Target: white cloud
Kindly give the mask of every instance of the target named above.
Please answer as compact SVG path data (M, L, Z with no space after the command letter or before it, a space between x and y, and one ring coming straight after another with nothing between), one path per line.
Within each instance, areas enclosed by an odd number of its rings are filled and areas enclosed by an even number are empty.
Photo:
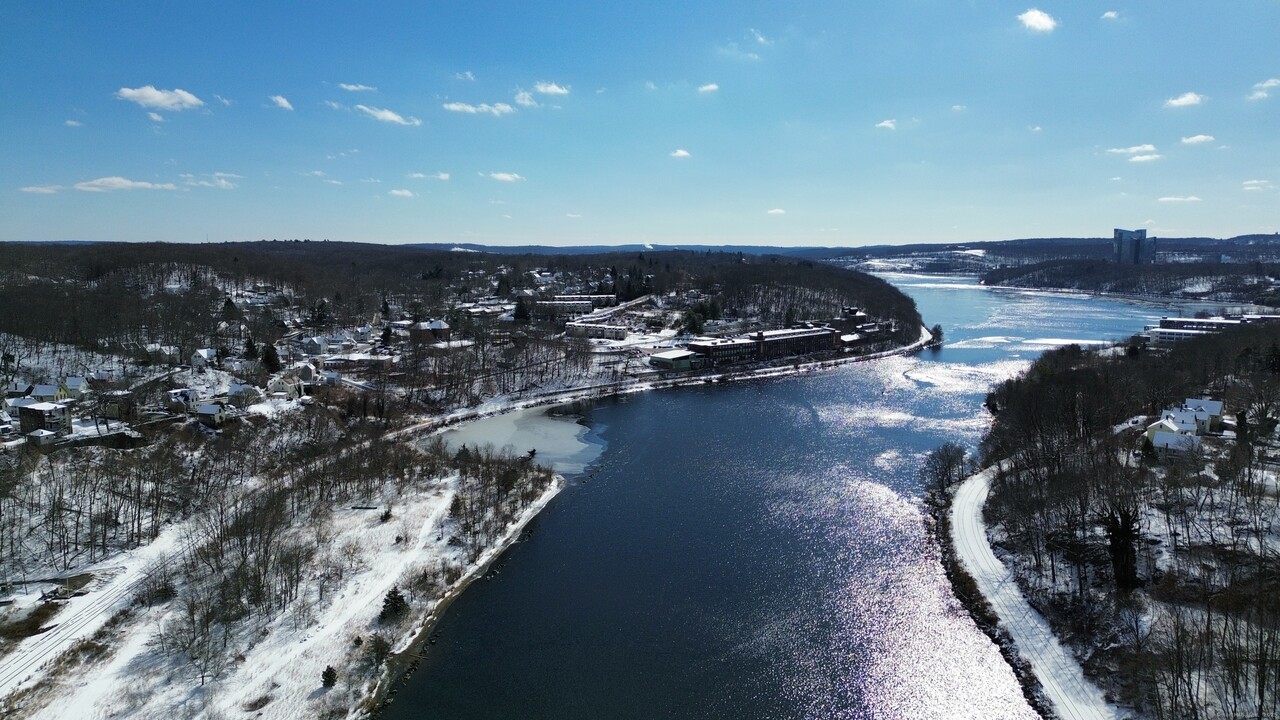
M566 213L566 217L572 219L579 219L583 216L582 215L578 213Z
M1129 162L1142 163L1155 161L1160 159L1164 156L1154 153L1142 154L1129 157Z
M407 177L411 179L424 179L428 176L424 173L418 172L409 173Z
M570 94L570 89L553 82L539 81L534 86L535 91L541 94L552 95L566 95Z
M469 81L474 81L476 78L473 72L468 70L455 74L455 79Z
M62 187L58 185L48 185L46 186L28 186L20 188L21 192L33 194L56 194Z
M644 85L645 89L651 91L657 89L657 85L652 81L646 81Z
M1252 94L1246 97L1249 100L1259 100L1269 97L1269 90L1280 86L1280 78L1270 78L1270 79L1254 84Z
M1049 32L1055 29L1057 25L1057 20L1047 13L1038 9L1032 8L1017 16L1017 17L1026 28L1036 32Z
M226 98L217 94L214 94L215 99L225 106L230 106L234 104L234 101Z
M1242 190L1256 192L1273 189L1273 184L1267 180L1256 179L1254 180L1247 180L1242 182Z
M114 94L117 98L136 103L142 107L173 111L179 111L203 106L204 102L191 93L181 89L167 90L160 90L150 85L137 88L121 88Z
M70 120L66 120L64 124L69 127L77 128L83 126L83 123L79 121L72 119L68 119Z
M514 100L515 103L523 107L535 107L539 104L534 99L531 92L522 89L518 89L515 95Z
M782 215L786 214L786 210L779 208L769 209L766 214L771 215Z
M1113 154L1121 154L1132 155L1142 153L1154 153L1157 149L1153 144L1143 144L1124 148L1109 148L1106 153Z
M503 182L516 182L525 180L525 178L519 174L506 172L490 172L487 176L495 180Z
M443 181L448 181L450 178L450 173L446 172L438 172L431 176L435 179Z
M1175 108L1193 106L1202 104L1208 98L1195 92L1187 92L1179 96L1166 100L1163 107Z
M152 190L177 190L176 184L168 183L154 183L143 181L134 181L118 176L111 176L78 183L74 187L75 189L88 192L105 192L119 190L147 189Z
M238 174L217 172L206 176L198 177L192 174L184 174L180 176L184 179L183 185L194 187L201 187L228 190L236 189L239 186L231 180L243 178Z
M1116 11L1107 11L1102 14L1101 19L1108 20L1117 20L1119 17L1119 13Z
M951 110L955 112L963 112L967 110L967 106L960 104L956 104L951 106Z
M388 109L372 107L363 105L355 105L355 109L368 116L378 121L385 122L407 126L420 126L422 121L413 117L406 118L395 112Z
M1109 179L1112 181L1121 181L1123 177L1118 176L1114 176Z
M324 104L332 109L337 110L346 110L347 107L335 101L329 100L325 100Z
M887 119L880 122L875 125L876 128L880 128L892 130L896 130L896 119Z
M772 45L772 41L765 36L759 31L753 28L748 31L758 45L767 46Z
M760 56L755 52L745 51L735 42L731 42L724 46L717 47L717 52L722 55L736 60L755 61L760 60Z
M721 87L716 83L708 83L698 87L698 93L712 93L718 91Z
M1031 126L1027 129L1030 131L1036 133L1042 132L1042 127L1038 125L1034 125L1036 126Z
M1180 138L1183 144L1200 144L1216 140L1213 136L1205 134L1198 134L1192 136Z
M294 109L290 102L283 96L279 95L275 95L268 98L273 102L275 106L282 109L291 111Z
M165 118L158 113L153 111L149 111L148 114L149 119L153 121L158 123L165 122Z
M414 193L410 190L406 189L393 189L388 192L389 195L395 197L400 197L409 198L414 197Z
M353 92L377 92L377 87L360 84L339 83L338 87L346 91Z
M325 177L325 172L321 170L314 170L305 174L315 177Z
M490 114L494 116L500 116L515 112L515 110L511 105L504 103L497 103L493 104L483 103L478 105L474 105L458 102L445 103L442 107L447 111L469 114Z
M380 184L382 182L379 178L368 177L367 178L363 178L359 181L365 183Z
M1158 202L1167 203L1177 203L1200 202L1202 198L1192 195L1188 196L1167 196L1158 198Z
M668 154L674 158L687 158L691 156L687 150L683 149L678 149Z

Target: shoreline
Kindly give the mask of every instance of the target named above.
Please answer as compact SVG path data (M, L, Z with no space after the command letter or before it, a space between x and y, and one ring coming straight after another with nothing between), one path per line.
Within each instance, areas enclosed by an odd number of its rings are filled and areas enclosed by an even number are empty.
M923 324L920 337L913 343L886 351L853 357L829 359L654 381L640 381L554 391L544 395L507 403L488 411L472 411L452 416L446 415L443 421L435 423L423 422L389 433L399 440L408 442L407 436L419 433L430 436L469 422L542 405L557 405L588 399L601 399L646 391L761 378L784 377L828 369L850 364L917 352L929 346L935 339ZM378 718L386 707L393 703L398 691L412 676L420 664L430 636L448 608L477 579L483 577L488 570L519 538L525 528L567 485L565 478L557 473L552 487L526 509L519 520L511 525L502 539L483 553L480 559L429 611L405 648L388 659L386 669L369 695L351 709L356 717Z
M1118 715L1115 707L1108 702L1105 693L1089 680L1080 664L1036 610L1031 607L1006 566L995 556L982 515L989 493L991 481L999 468L999 462L967 477L950 494L944 510L947 528L947 544L956 564L979 597L971 598L987 618L995 619L997 635L1009 638L1008 650L1019 662L1009 662L1021 681L1019 666L1023 666L1039 686L1041 700L1053 710L1052 716L1082 720L1114 720ZM959 599L962 591L953 582L953 591ZM1004 655L1004 644L997 640Z
M450 605L476 580L484 577L490 568L523 534L526 528L567 485L565 478L556 473L552 484L539 498L529 505L518 519L510 525L499 542L485 550L473 566L443 596L436 600L430 611L423 617L421 625L412 632L412 638L404 649L389 656L384 670L373 689L362 701L350 710L358 717L378 718L385 708L393 702L400 688L413 674L428 651L430 635Z

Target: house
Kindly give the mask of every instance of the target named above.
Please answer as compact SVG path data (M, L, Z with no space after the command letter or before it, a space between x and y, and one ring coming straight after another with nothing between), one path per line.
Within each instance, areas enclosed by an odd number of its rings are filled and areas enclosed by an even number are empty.
M56 441L58 436L57 433L43 429L38 429L26 434L29 440L32 444L39 446L44 446L49 445Z
M298 378L293 376L282 376L273 378L268 384L267 389L268 394L274 398L290 400L295 400L301 398L304 394L302 381Z
M208 427L213 428L219 427L227 420L227 410L222 404L214 403L206 403L198 406L196 413L198 421Z
M327 386L337 386L341 384L341 375L339 371L326 369L319 372L319 379L321 383Z
M14 432L12 417L6 412L0 410L0 435L6 435Z
M1197 426L1194 419L1180 418L1176 417L1167 410L1163 417L1148 426L1145 432L1146 437L1154 443L1156 435L1161 432L1173 434L1193 436L1197 435Z
M60 391L59 386L52 384L37 384L33 388L29 396L38 401L48 403L67 398L65 391Z
M177 412L187 412L195 406L198 400L196 391L190 388L179 388L168 391L168 405L170 410Z
M41 402L21 407L19 413L20 425L23 433L29 433L35 430L42 429L61 434L70 433L71 425L71 415L68 406L57 403Z
M67 393L68 398L77 400L82 399L84 395L90 388L87 378L79 376L67 376L59 388Z
M196 350L191 357L190 364L193 369L203 369L215 365L217 358L217 353L215 349L209 348L205 348Z
M5 395L6 398L12 398L28 396L35 387L33 384L17 381L13 381L6 386Z
M326 338L318 336L309 336L302 339L301 344L303 352L309 355L322 355L329 353L329 343Z
M360 342L367 342L373 337L373 326L366 324L355 329L353 333L354 338Z
M430 343L449 340L451 335L451 327L443 320L436 319L430 321L426 321L413 324L409 328L410 339L416 343Z
M133 417L135 404L132 393L126 389L106 392L102 398L101 412L105 418L118 420L128 420Z
M222 369L235 374L242 375L253 372L257 367L257 361L242 358L228 357L222 361Z
M144 348L146 354L153 363L175 364L180 356L180 352L178 347L169 345L162 345L158 343L149 343Z
M1168 453L1180 453L1197 451L1201 446L1201 438L1193 435L1156 431L1152 439L1152 443L1156 450Z
M1209 413L1209 424L1211 430L1217 430L1221 424L1223 408L1223 402L1204 398L1188 398L1184 400L1183 406L1190 409L1197 410L1202 410Z

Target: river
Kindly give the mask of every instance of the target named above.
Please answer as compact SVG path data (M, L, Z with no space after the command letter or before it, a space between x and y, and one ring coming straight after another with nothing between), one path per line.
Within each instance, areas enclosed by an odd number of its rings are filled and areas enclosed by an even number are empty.
M980 403L990 384L1020 372L1039 352L1059 344L1123 339L1173 308L1149 303L982 288L973 279L887 275L916 300L927 324L942 323L947 341L942 349L794 377L643 393L597 404L580 421L531 411L469 425L452 442L511 444L518 452L537 447L539 461L556 463L570 483L501 560L495 574L472 585L443 617L422 666L401 689L384 718L1034 718L1009 668L953 597L924 523L917 469L923 453L950 439L974 447L989 421Z

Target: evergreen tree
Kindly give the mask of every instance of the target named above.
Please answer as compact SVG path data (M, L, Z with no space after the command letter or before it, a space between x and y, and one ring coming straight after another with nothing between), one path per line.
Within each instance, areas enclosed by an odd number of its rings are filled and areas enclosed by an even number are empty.
M257 346L251 336L245 342L243 357L250 360L256 360L259 354Z
M262 353L262 363L266 370L273 373L279 371L282 365L274 344L269 343L264 345Z
M337 671L330 665L325 668L322 672L322 685L326 688L331 688L336 684L337 678Z
M409 608L408 601L397 587L393 587L384 598L383 605L378 619L383 622L393 621L401 617L408 612Z

